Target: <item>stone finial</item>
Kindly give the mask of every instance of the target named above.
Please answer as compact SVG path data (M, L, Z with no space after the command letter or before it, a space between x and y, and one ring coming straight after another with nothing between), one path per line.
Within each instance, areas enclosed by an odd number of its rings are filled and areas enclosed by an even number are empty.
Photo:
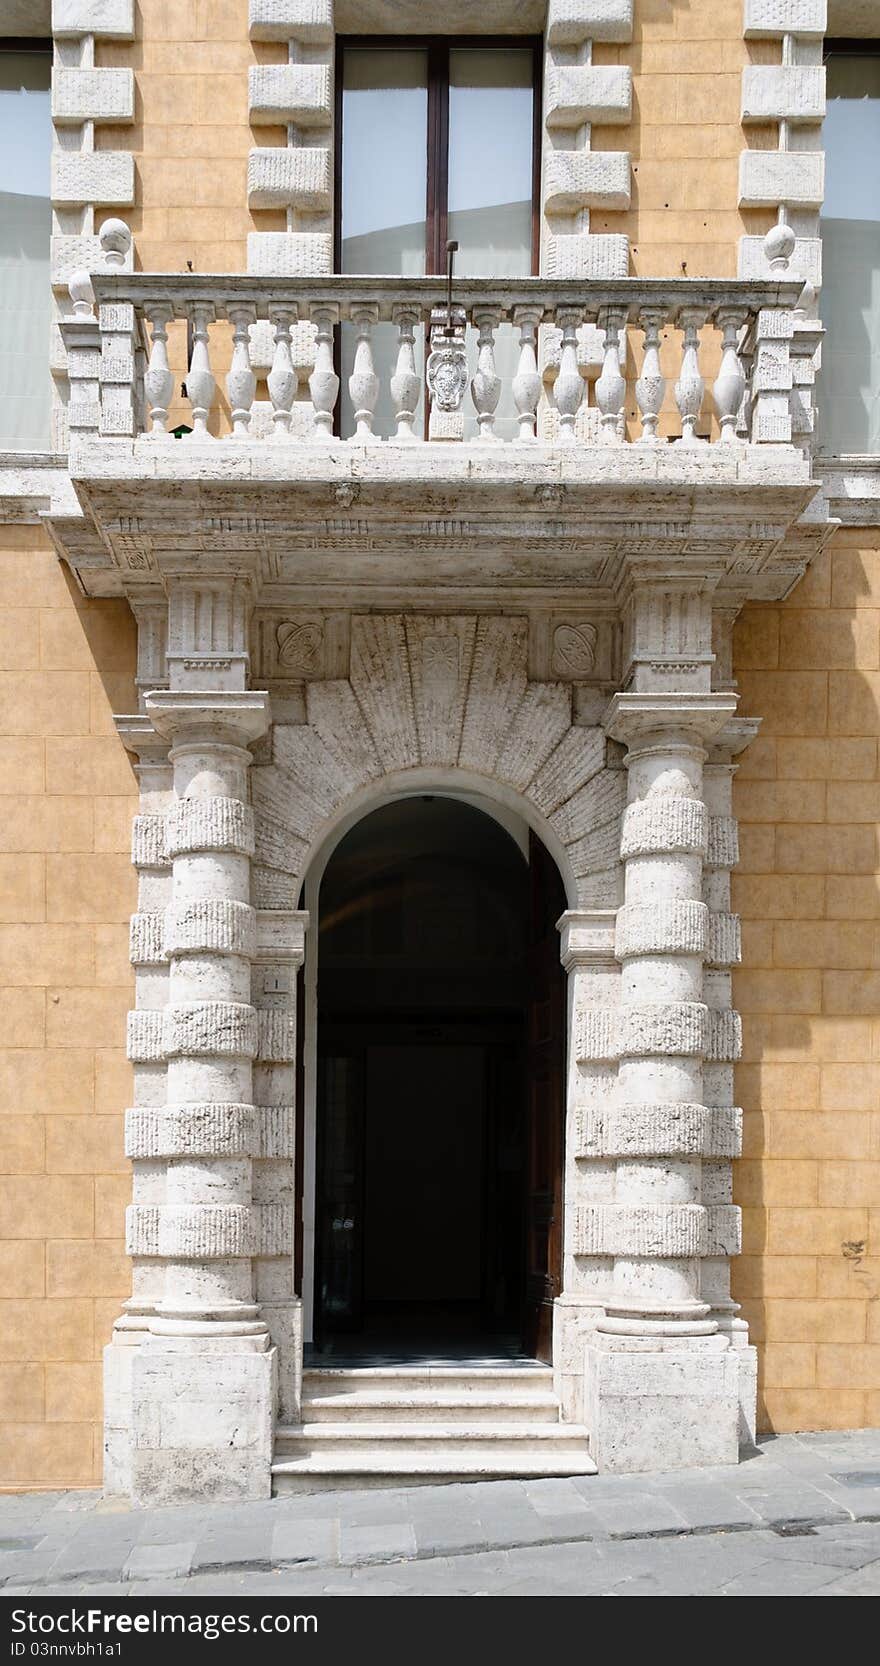
M103 222L99 232L99 238L106 265L110 268L123 266L132 242L132 236L129 228L121 219L111 218Z
M796 244L795 234L791 227L783 221L779 221L771 227L764 239L764 250L769 266L770 272L781 277L785 275Z
M68 290L73 303L74 316L80 318L93 318L94 294L90 275L86 268L75 270L68 284Z

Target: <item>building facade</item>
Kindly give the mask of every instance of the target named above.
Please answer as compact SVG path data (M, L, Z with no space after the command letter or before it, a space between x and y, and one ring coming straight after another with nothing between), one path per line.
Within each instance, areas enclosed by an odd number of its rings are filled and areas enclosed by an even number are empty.
M54 0L51 18L0 0L1 117L31 159L51 151L50 184L4 155L10 207L2 352L2 817L4 1413L6 1485L96 1484L145 1502L400 1476L581 1473L734 1463L756 1431L880 1422L878 850L880 205L866 159L880 112L880 20L874 5L820 0L497 0L444 7L441 35L410 0Z

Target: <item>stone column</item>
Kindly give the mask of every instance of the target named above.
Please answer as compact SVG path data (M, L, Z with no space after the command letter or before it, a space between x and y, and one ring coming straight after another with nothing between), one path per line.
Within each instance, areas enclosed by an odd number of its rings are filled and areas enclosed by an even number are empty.
M252 1065L258 1047L256 1014L251 1001L251 963L256 951L256 918L250 902L250 859L253 852L253 816L247 804L248 747L268 726L268 698L263 692L175 688L146 695L146 711L155 729L169 741L175 795L165 825L165 850L172 863L171 901L164 921L164 951L169 964L168 1001L162 1016L161 1051L167 1062L167 1097L155 1129L156 1150L167 1162L164 1203L131 1213L130 1243L164 1262L163 1291L132 1371L132 1491L142 1501L213 1497L268 1496L276 1390L276 1355L255 1301L253 1263L259 1240L259 1219L252 1202L252 1157L257 1144Z
M738 1371L736 1359L701 1293L700 1264L709 1247L711 1225L703 1195L702 1159L710 1133L703 1078L704 1061L715 1049L713 1018L704 999L703 972L709 920L702 888L708 817L703 795L705 745L734 714L735 695L691 691L653 689L614 696L606 723L609 733L628 746L629 791L620 844L625 867L624 905L618 914L616 952L622 966L621 1002L616 1026L617 1094L605 1131L605 1151L616 1160L614 1205L593 1213L587 1230L613 1259L611 1288L586 1358L586 1417L594 1455L603 1469L642 1470L737 1461Z

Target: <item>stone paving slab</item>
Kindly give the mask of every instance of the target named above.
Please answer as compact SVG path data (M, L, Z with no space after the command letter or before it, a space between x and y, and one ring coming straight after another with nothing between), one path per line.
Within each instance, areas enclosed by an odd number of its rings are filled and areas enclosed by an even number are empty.
M145 1593L290 1593L479 1591L644 1593L789 1594L880 1594L880 1430L767 1438L754 1456L736 1467L651 1475L554 1478L284 1496L268 1501L137 1510L93 1492L0 1495L0 1580L4 1594Z

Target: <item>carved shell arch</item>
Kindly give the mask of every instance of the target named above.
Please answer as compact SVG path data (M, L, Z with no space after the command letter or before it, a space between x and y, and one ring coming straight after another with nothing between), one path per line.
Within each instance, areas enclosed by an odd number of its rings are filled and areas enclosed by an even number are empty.
M604 731L572 725L570 685L560 682L530 682L527 675L528 623L525 618L372 614L352 618L349 678L307 683L306 723L274 725L270 758L251 771L256 833L253 900L261 908L297 908L303 875L318 851L344 822L348 825L382 800L412 789L477 791L520 812L543 840L560 869L571 908L616 908L621 900L620 823L626 796L624 771L607 761Z

